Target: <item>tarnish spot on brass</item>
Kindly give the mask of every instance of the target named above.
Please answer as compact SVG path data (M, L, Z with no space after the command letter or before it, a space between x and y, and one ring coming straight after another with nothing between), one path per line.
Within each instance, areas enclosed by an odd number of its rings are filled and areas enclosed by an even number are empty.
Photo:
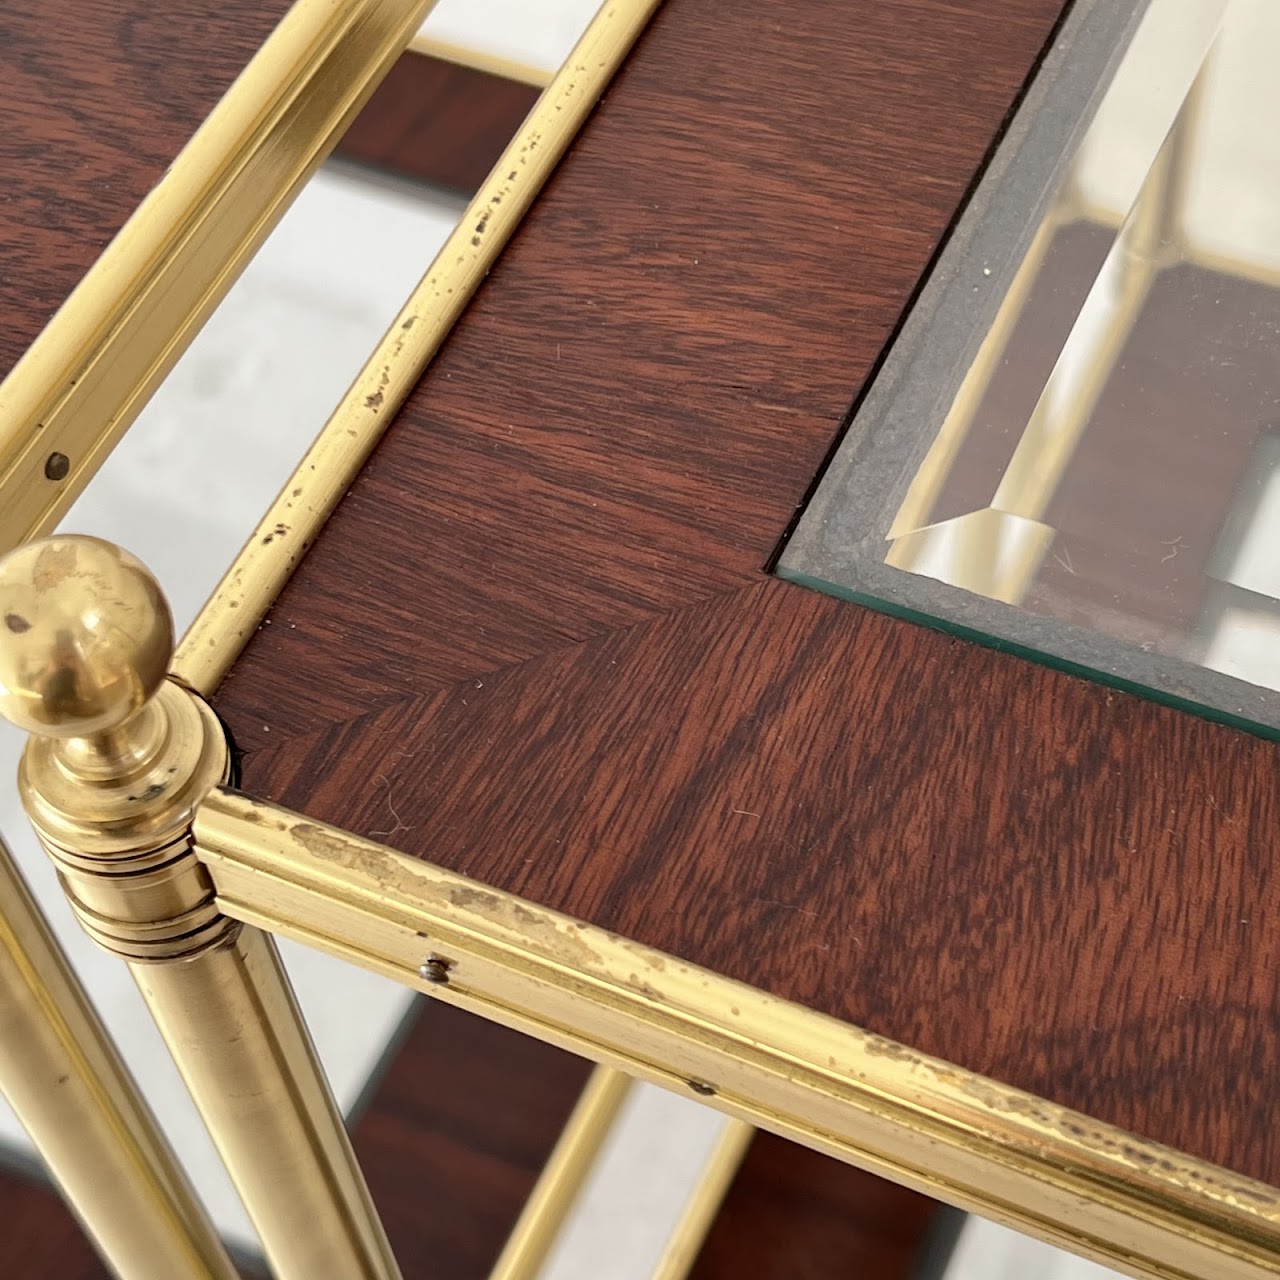
M463 886L453 889L449 896L452 904L465 909L471 908L483 910L496 910L500 904L499 896L495 893L484 889Z
M378 850L369 851L312 823L295 823L289 832L307 851L324 860L346 866L369 876L383 889L393 889L411 901L423 899L426 886L422 876L398 861L399 856ZM583 965L601 964L601 958L579 935L560 928L557 920L546 913L482 888L463 885L448 889L447 900L451 906L484 915L499 924L505 914L524 934L542 933L549 936L551 946L562 962Z
M76 571L77 549L73 542L56 542L47 546L38 556L33 571L33 581L36 588L43 591L58 589L67 578L74 576Z
M560 921L544 912L485 889L458 885L449 891L448 898L450 904L460 909L476 911L499 923L505 913L527 934L540 933L547 935L558 958L565 962L588 966L602 964L602 958L581 936L577 930L572 932L560 928Z
M308 823L296 823L292 828L291 833L308 851L325 860L339 863L359 865L360 859L350 857L352 851L348 843L332 836L321 827Z
M641 978L639 974L633 972L628 975L628 981L632 990L645 997L656 1002L661 1002L663 998L662 993L645 980Z

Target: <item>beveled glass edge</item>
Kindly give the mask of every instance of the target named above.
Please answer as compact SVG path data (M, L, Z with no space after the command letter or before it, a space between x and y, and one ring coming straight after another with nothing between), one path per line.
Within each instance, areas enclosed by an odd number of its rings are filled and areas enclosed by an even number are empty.
M1075 0L1027 89L998 147L938 255L923 288L864 397L854 405L846 430L774 570L781 578L1215 721L1280 741L1280 694L1178 657L1142 652L1130 643L1036 614L883 563L890 544L884 537L935 436L918 424L941 420L1003 299L1055 192L1054 176L1078 144L1149 0Z

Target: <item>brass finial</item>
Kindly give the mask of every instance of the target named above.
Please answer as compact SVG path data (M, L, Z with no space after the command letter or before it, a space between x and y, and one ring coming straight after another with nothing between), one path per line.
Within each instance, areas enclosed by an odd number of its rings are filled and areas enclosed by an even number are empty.
M90 738L120 730L159 691L165 677L174 646L171 613L154 577L134 556L103 540L84 536L57 536L25 544L0 559L0 714L28 732L42 737Z
M174 647L171 614L156 580L139 560L112 544L93 537L61 535L26 543L0 559L0 713L32 735L23 759L19 782L27 812L67 877L76 868L98 874L103 856L148 858L168 842L185 840L195 805L227 774L227 741L212 711L188 690L165 678ZM88 905L95 881L82 890L72 884L73 898ZM76 860L82 854L91 860L82 868Z

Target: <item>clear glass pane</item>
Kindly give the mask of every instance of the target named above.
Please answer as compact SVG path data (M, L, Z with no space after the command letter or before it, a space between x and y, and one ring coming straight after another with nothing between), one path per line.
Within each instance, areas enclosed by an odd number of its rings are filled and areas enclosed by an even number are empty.
M1280 135L1272 125L1280 108L1280 12L1266 0L1155 0L1144 8L1080 4L1020 114L779 565L782 574L919 616L1228 719L1280 732L1280 478Z

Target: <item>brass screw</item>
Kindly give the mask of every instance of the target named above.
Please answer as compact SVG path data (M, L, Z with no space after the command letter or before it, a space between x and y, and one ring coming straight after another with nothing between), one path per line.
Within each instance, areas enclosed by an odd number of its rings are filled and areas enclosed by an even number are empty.
M447 984L449 980L449 970L451 966L451 962L433 954L428 956L424 963L419 967L419 974L425 981L435 984Z

